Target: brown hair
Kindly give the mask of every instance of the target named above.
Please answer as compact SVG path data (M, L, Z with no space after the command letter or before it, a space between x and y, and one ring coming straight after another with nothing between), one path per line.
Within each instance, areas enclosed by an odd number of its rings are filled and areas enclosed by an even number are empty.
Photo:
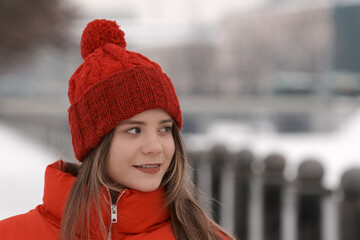
M222 240L221 235L228 239L235 239L228 234L217 224L206 215L195 199L195 188L187 173L188 163L183 142L175 123L172 131L175 144L175 152L168 170L164 176L162 181L162 185L166 192L168 205L170 210L173 232L177 240ZM101 208L102 204L106 204L101 196L101 185L118 192L121 188L108 179L106 173L106 161L111 142L113 131L104 136L104 137L97 147L92 150L85 158L78 172L77 177L72 189L65 208L61 224L60 240L73 240L76 236L82 239L89 235L89 228L90 218L94 218L90 211L94 204L103 239L107 239L108 234L101 213Z

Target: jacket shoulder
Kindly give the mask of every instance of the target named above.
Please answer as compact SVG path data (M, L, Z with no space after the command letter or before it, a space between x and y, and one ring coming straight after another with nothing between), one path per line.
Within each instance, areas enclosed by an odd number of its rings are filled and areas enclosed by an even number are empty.
M38 205L38 207L25 214L17 215L0 221L0 239L4 240L37 239L41 240L44 239L59 239L59 228L53 225L49 222L40 214Z

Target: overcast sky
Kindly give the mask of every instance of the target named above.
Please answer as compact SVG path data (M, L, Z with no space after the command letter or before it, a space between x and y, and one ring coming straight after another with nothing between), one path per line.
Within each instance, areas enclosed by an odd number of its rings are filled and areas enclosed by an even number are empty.
M168 23L181 24L187 24L196 22L209 23L217 21L220 17L230 11L234 11L250 9L258 6L266 0L253 0L249 1L227 0L218 1L210 0L144 0L108 0L104 1L92 0L73 0L72 3L79 7L80 11L91 18L100 18L105 16L112 17L126 16L135 18L139 21L167 21Z
M95 0L63 0L69 4L74 5L86 16L90 18L117 17L121 15L135 18L139 21L165 21L169 23L184 24L191 24L195 22L208 23L213 23L223 16L230 12L236 12L250 10L256 8L265 4L270 5L278 5L286 4L305 5L310 6L320 4L346 4L359 3L360 0L279 0L251 0L249 1L243 0L186 0L107 0L103 1Z
M224 16L242 11L247 11L261 6L266 0L254 0L248 1L226 0L219 1L209 0L120 0L108 0L104 1L92 0L65 0L76 8L81 16L77 22L72 26L72 30L76 42L78 42L82 31L88 22L97 18L105 18L117 21L126 34L126 39L129 44L134 43L140 45L170 44L184 41L189 38L189 31L195 26L202 26L215 27L216 23Z

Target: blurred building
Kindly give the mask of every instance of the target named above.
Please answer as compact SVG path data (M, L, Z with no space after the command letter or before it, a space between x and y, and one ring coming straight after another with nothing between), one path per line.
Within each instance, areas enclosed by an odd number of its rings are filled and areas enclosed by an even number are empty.
M359 10L357 5L341 7L328 4L316 5L300 5L276 4L261 9L229 15L223 18L216 26L201 25L193 26L193 30L188 33L186 44L150 47L141 50L159 61L173 78L179 92L185 94L243 94L258 95L278 93L299 94L316 94L326 89L331 92L339 72L350 78L357 78L359 49L357 45L360 29L357 23Z
M320 74L330 70L331 59L331 55L333 43L333 27L332 8L327 7L315 8L311 7L307 8L302 7L291 9L283 7L275 7L259 10L247 14L228 16L220 23L221 37L218 47L218 59L217 64L219 71L227 76L222 80L231 87L224 88L223 92L232 91L243 94L268 94L272 92L278 73L284 72L301 73L307 74L316 73ZM302 79L296 79L300 82ZM304 83L298 83L300 85Z

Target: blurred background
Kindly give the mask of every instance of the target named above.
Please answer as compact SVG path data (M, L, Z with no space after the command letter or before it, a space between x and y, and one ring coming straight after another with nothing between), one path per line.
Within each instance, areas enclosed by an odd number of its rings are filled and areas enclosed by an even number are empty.
M119 1L71 0L0 0L0 143L2 156L0 172L0 219L26 212L42 202L43 176L46 166L58 159L75 162L72 148L67 116L68 101L67 92L69 78L82 62L79 43L82 31L88 22L96 18L116 20L126 34L127 50L138 52L159 63L172 80L178 94L184 117L183 135L193 166L193 176L200 189L221 202L219 206L210 202L209 210L220 224L242 239L360 239L359 183L360 149L358 145L360 132L360 1L324 0L310 1L288 0L219 1L181 0L125 0ZM351 203L347 202L347 189L351 197ZM317 213L303 216L302 212ZM345 238L342 232L351 232ZM347 223L344 219L356 219ZM309 190L307 186L316 186Z

